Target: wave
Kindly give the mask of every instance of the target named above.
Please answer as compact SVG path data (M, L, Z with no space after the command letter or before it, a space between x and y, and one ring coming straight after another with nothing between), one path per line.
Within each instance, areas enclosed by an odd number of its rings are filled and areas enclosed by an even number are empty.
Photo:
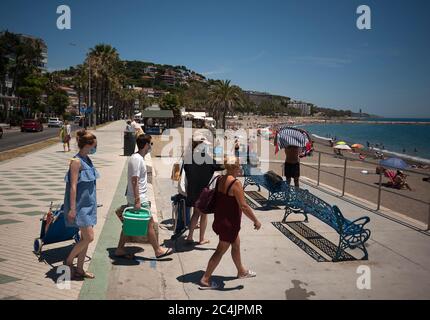
M326 141L332 141L332 138L323 137L315 134L312 134L312 136L318 139L320 139Z

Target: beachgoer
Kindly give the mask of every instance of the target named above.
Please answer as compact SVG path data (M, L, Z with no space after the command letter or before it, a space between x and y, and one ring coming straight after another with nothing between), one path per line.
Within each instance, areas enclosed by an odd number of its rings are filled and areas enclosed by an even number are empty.
M150 207L150 203L147 196L147 170L144 158L151 151L153 143L150 135L141 135L136 138L136 143L138 148L138 152L132 155L128 163L128 181L126 195L129 208L130 207L134 206L135 210L139 210L142 206L147 205ZM169 248L163 248L159 245L154 226L154 220L152 216L148 225L148 230L147 234L148 240L153 249L157 259L170 255L173 251ZM118 257L129 259L133 259L134 255L128 254L125 250L126 238L122 231L121 232L120 239L115 254Z
M64 137L63 142L63 146L64 152L68 152L72 151L71 150L70 146L71 134L71 130L72 132L71 126L67 120L66 120L63 126L63 131L64 129L63 135ZM67 147L67 151L66 150L66 145Z
M237 270L237 278L242 279L255 277L256 273L244 267L241 259L239 230L241 229L241 224L242 212L253 222L255 230L260 230L261 224L248 204L245 198L243 188L241 182L236 178L242 173L238 157L227 157L224 163L226 170L226 174L219 178L217 182L215 209L213 227L214 232L219 236L219 242L216 251L209 260L206 271L200 281L200 289L204 290L209 289L215 289L219 288L219 284L210 280L214 271L219 264L223 256L231 246L231 252L232 258Z
M200 231L199 244L201 245L209 243L209 240L204 238L207 225L207 216L203 214L195 207L195 203L203 189L209 184L215 172L224 170L223 165L216 164L212 158L207 154L206 147L210 144L203 135L196 134L193 138L191 149L191 154L186 156L186 161L184 165L184 171L186 175L186 182L187 180L186 191L187 197L185 206L194 208L190 224L188 236L186 240L188 244L193 243L193 233L197 226L200 217ZM202 161L196 162L196 157L201 157Z
M291 184L291 179L294 179L294 183L297 188L299 188L300 168L299 147L293 146L289 146L285 149L286 159L284 165L284 172L288 184Z
M66 225L79 228L81 235L81 239L73 248L66 260L65 263L70 269L71 275L73 280L87 278L92 279L96 276L83 270L84 264L89 244L94 240L94 227L97 222L96 178L98 179L99 175L89 156L96 153L97 149L97 139L93 134L82 129L77 134L79 153L71 160L69 170L65 177L66 185L64 200L64 211L66 215ZM77 265L76 269L72 266L75 258L77 258Z
M413 191L412 190L409 185L406 181L407 176L403 171L399 170L398 170L394 179L395 187L401 189L404 187L406 187L409 191Z
M235 138L234 147L234 155L237 157L239 157L240 151L240 145L239 140L236 136Z
M143 130L141 126L137 121L136 116L131 123L132 128L133 128L136 135L136 138L141 135L144 134Z
M124 131L129 132L134 132L134 130L135 130L131 124L132 123L131 120L127 120L126 130Z

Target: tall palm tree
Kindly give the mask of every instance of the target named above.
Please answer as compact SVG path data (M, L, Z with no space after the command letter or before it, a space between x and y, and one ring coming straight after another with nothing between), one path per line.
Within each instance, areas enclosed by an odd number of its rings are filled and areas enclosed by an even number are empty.
M242 97L241 99L242 92L240 88L235 85L231 85L231 80L223 80L221 81L217 81L211 88L209 92L209 101L210 105L213 109L214 116L217 121L217 127L219 128L221 121L222 125L221 128L225 130L226 128L226 117L228 113L232 111L234 106L242 106Z
M112 94L113 88L117 89L120 81L120 71L122 64L120 60L119 55L116 49L109 45L103 44L96 45L89 53L86 62L87 68L91 63L91 76L94 88L94 95L92 100L95 99L96 104L95 110L98 124L99 123L106 120L108 115L108 105L112 100Z

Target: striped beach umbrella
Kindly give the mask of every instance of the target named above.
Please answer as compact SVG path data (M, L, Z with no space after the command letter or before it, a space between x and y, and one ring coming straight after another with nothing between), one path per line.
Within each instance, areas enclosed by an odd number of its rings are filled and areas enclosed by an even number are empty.
M279 130L277 134L278 138L278 142L279 146L281 149L285 148L289 146L301 147L305 147L308 142L309 142L309 138L307 134L302 130L296 128L288 127L284 127Z
M279 149L283 149L289 146L293 146L303 148L303 152L301 156L305 156L311 153L313 149L312 141L308 133L304 130L297 128L285 126L278 129L278 130L274 135L274 144L276 148L275 153L278 153Z

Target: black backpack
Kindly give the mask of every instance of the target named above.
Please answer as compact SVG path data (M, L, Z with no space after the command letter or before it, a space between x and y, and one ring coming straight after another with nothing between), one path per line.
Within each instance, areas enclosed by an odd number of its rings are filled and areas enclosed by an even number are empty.
M283 178L277 174L273 171L268 171L268 172L264 174L266 181L268 181L271 185L275 185L283 181Z

